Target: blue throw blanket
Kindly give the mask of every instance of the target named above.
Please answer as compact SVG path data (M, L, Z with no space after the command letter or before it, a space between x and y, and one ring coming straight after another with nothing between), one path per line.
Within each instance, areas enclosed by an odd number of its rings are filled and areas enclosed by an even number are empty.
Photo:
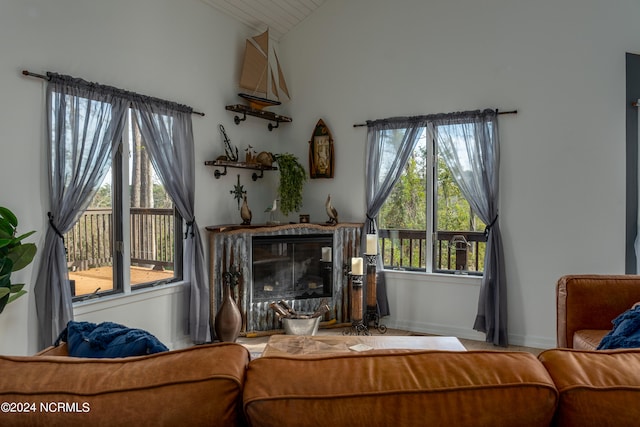
M612 330L604 337L597 348L597 350L623 348L640 348L640 305L627 311L616 317L612 322L614 326Z
M87 322L81 322L69 321L66 328L57 339L55 345L64 340L67 344L69 356L78 357L101 358L114 358L145 355L165 351L169 349L150 333L140 329L134 329L112 322L105 322L98 324Z

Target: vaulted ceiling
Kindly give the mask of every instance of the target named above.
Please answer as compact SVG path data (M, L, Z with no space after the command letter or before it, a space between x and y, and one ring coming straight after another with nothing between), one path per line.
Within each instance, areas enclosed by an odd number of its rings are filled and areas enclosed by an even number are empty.
M305 19L327 0L201 0L205 3L229 15L235 19L259 31L264 31L268 26L271 39L279 40L285 34Z

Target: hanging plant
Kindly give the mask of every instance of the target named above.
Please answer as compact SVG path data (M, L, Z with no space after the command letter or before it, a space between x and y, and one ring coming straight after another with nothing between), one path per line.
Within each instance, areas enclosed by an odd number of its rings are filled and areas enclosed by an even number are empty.
M287 215L291 212L298 212L302 206L302 195L304 183L307 179L306 171L299 161L297 157L289 153L275 154L273 156L278 165L280 173L280 179L277 192L280 200L280 209L283 214Z

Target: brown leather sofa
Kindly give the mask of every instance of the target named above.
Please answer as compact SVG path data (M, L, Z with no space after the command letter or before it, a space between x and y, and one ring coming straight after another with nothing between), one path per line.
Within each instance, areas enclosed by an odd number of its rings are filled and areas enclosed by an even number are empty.
M640 412L640 350L593 352L565 349L546 350L537 358L530 353L494 351L449 352L443 351L377 351L336 356L266 357L249 361L248 351L239 344L226 343L197 346L187 349L123 359L85 359L66 357L64 347L50 349L32 357L0 356L0 426L183 426L328 426L337 427L416 426L425 425L466 427L561 426L638 426Z
M571 348L589 350L595 350L602 339L612 328L612 320L633 306L635 302L640 302L640 276L626 275L568 275L562 277L558 280L556 289L557 309L557 347L562 348Z

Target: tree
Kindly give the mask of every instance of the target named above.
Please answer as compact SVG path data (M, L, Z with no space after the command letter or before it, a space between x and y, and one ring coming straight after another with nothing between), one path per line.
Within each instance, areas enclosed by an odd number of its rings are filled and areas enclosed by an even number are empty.
M428 152L426 140L421 140L409 160L399 180L381 209L378 218L378 226L382 229L399 230L427 230L427 214L432 210L427 207L427 179L431 179L427 169L427 160ZM435 228L439 231L480 231L484 229L484 225L473 212L469 204L461 192L451 172L442 158L437 155L436 160L436 208ZM417 259L420 253L425 254L425 248L412 247L411 252L413 259L409 260L409 248L406 243L402 245L403 252L400 251L401 242L392 239L389 243L394 245L394 260L384 259L385 265L400 265L400 256L404 265L419 266L423 267L427 264L425 259ZM474 256L474 251L480 250L479 259L484 260L484 246L479 250L476 244L472 244L468 256ZM439 266L435 268L446 268L446 266Z

